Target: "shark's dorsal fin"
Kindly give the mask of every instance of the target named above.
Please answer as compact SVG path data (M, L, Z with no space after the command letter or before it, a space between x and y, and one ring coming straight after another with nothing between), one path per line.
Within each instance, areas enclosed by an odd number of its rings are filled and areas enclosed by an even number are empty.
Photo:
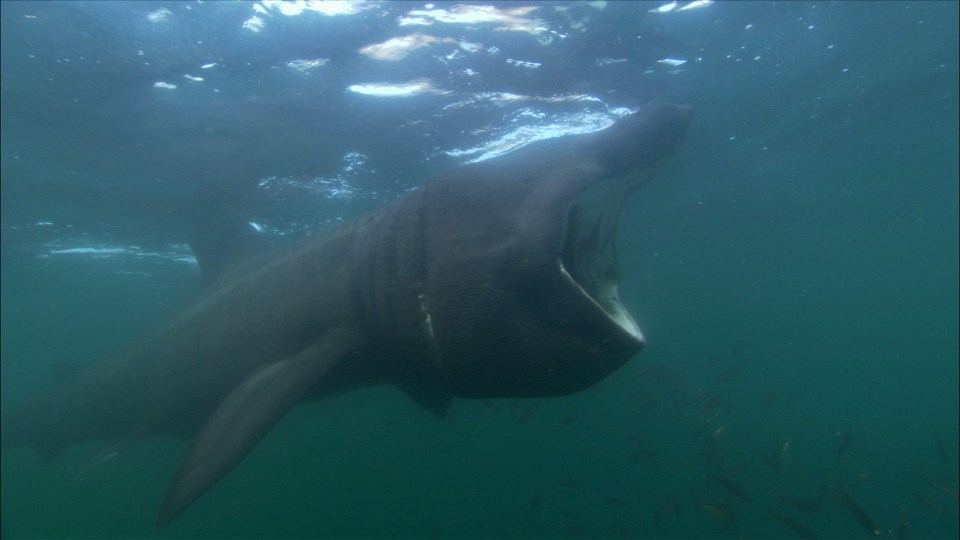
M336 329L327 332L321 340L292 357L276 362L256 371L235 388L214 411L194 438L161 507L157 523L162 526L174 519L241 461L285 414L311 392L323 378L358 342L357 336L351 331Z
M256 225L252 221L249 212L249 204L245 204L241 194L224 192L224 190L208 187L197 193L192 210L193 216L188 242L200 266L202 280L204 288L215 281L229 268L239 261L266 250L270 247L267 235Z

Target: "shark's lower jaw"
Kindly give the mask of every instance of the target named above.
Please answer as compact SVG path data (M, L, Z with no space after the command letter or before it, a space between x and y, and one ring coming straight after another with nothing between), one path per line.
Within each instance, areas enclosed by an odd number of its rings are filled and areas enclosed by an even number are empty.
M559 265L561 273L591 302L605 314L608 319L642 345L644 338L637 324L619 299L617 264L615 241L620 212L627 197L641 184L650 177L650 173L633 174L630 178L608 178L597 182L582 192L569 208L565 243Z

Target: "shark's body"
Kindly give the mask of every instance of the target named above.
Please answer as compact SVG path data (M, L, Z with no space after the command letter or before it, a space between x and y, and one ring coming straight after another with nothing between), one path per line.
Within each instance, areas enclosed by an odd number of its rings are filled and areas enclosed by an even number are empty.
M50 456L71 443L93 438L117 440L164 434L192 437L192 444L163 503L158 523L172 520L237 464L290 408L301 402L371 384L394 383L427 408L442 414L453 397L523 397L564 395L589 387L622 365L643 346L643 336L617 296L614 238L621 204L634 189L652 176L653 168L675 150L690 120L687 108L661 104L647 108L598 133L544 142L512 156L457 168L433 177L421 188L375 212L282 250L251 257L223 270L194 304L138 345L84 373L5 418L3 444L31 444Z

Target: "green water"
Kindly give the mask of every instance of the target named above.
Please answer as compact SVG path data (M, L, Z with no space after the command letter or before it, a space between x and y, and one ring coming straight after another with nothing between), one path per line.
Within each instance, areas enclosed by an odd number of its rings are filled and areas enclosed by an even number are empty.
M159 503L186 446L186 441L152 438L87 471L97 443L77 445L50 465L25 448L2 450L2 517L4 538L401 538L791 538L799 536L770 513L795 518L822 538L873 537L831 494L837 481L866 512L884 537L957 538L958 530L958 191L957 3L946 3L822 5L848 57L766 68L705 66L695 85L676 91L697 113L681 151L626 206L618 239L622 298L647 336L647 349L597 387L570 397L539 400L456 401L447 418L434 418L394 388L373 388L297 408L230 474L171 525L157 532L152 525ZM17 243L5 217L2 250L2 338L4 406L54 384L65 364L106 356L184 306L199 289L195 269L158 267L150 279L111 274L92 261L51 263ZM804 44L784 45L790 33L766 27L785 57L808 54ZM803 511L784 503L777 494L816 501L819 511ZM745 501L716 479L732 479L747 492ZM762 455L778 458L778 471Z

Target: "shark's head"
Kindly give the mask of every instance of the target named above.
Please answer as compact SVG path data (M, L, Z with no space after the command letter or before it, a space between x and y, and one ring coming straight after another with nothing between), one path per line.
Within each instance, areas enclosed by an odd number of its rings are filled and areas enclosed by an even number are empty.
M419 300L433 364L456 394L465 397L527 397L569 394L591 386L622 365L645 345L640 329L620 299L615 241L619 215L627 196L653 176L654 167L675 151L690 121L690 108L672 105L655 105L622 119L605 130L588 135L548 140L511 156L455 169L431 179L424 190L427 277Z

